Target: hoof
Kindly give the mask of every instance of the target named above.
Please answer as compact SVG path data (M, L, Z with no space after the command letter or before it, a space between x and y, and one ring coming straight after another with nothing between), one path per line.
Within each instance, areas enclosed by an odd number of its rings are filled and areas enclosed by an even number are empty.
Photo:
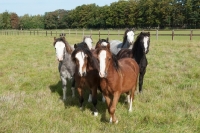
M130 112L132 112L132 109L127 110Z
M94 112L94 116L98 116L98 112Z
M110 123L117 124L118 124L118 120L117 119L114 123L112 120L112 118L110 118Z
M114 123L114 124L118 124L118 120L117 119Z
M93 95L89 94L88 102L92 102L92 96Z

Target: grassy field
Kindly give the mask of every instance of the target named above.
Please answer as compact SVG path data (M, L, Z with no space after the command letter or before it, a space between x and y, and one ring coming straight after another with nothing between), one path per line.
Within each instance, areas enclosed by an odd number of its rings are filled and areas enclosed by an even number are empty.
M56 60L55 53L53 46L53 36L10 35L11 36L0 35L0 112L0 132L3 133L105 133L109 132L122 133L182 133L200 133L200 54L200 38L190 41L184 37L173 40L163 37L156 40L155 36L151 38L150 51L147 56L149 64L147 70L144 80L144 88L142 94L136 94L133 104L133 112L129 113L127 104L123 103L125 95L122 95L117 106L116 114L119 120L117 125L108 123L109 117L108 113L106 109L106 104L101 102L101 95L99 94L97 107L99 111L99 116L95 117L91 114L92 103L85 101L83 110L79 110L78 93L75 98L71 98L71 89L67 93L67 102L64 104L60 99L62 92L60 79L57 67L58 63ZM67 39L70 44L78 43L82 40L82 36L67 36ZM117 38L122 40L122 36L112 36L111 39ZM93 36L94 44L98 40L98 36ZM88 92L86 90L85 99L87 99ZM107 36L101 36L102 39Z

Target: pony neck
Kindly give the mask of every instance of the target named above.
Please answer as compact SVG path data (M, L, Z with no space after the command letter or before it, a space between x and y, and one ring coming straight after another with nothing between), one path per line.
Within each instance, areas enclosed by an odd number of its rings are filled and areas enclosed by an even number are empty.
M135 42L133 47L132 50L133 57L139 65L140 63L140 62L142 58L146 58L146 54L143 52L143 48L141 47L140 42L139 40L135 40L137 41Z

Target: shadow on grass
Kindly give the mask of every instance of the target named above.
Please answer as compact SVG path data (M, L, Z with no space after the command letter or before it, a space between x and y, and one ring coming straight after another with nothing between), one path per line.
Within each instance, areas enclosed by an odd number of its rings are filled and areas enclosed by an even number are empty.
M53 85L50 85L49 88L50 89L52 93L56 93L60 96L59 99L62 100L66 109L71 106L77 106L78 108L80 107L79 98L79 94L78 94L76 89L75 91L75 97L72 97L71 85L67 85L67 97L66 101L63 101L62 98L63 98L62 83L61 81L58 81L58 83ZM102 94L99 90L97 97L98 102L97 105L98 112L101 117L100 121L103 123L108 123L110 117L108 113L106 102L102 102ZM84 96L83 109L79 111L85 112L84 111L87 109L91 110L91 112L92 112L94 107L93 106L92 102L90 103L88 102L89 90L90 89L85 89L84 92ZM126 95L127 94L122 94L119 99L118 103L122 103L123 105L125 103ZM94 115L92 113L90 114Z

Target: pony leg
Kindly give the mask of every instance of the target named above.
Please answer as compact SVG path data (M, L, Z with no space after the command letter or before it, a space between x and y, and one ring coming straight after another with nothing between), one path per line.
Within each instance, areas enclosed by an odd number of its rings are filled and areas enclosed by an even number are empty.
M66 78L65 78L61 76L62 85L63 93L63 101L66 101L66 95L67 87L66 89L67 82Z
M98 111L96 107L97 103L97 89L93 88L92 89L92 101L94 108L94 116L98 116Z
M146 67L140 69L139 80L139 92L142 92L143 80L144 76L146 72Z
M110 113L111 117L110 121L111 119L113 123L117 124L118 122L118 121L115 115L116 106L118 102L120 95L117 91L114 95L113 99L112 104L110 107Z
M105 98L102 92L102 102L105 102Z
M75 79L73 77L72 81L72 85L71 87L72 93L72 97L75 97Z
M79 98L80 108L81 110L83 108L83 104L84 100L83 96L83 92L82 88L78 87L77 89L79 94Z
M90 89L90 93L88 98L88 102L92 102L92 91Z
M129 110L127 111L132 112L132 104L134 97L134 91L133 91L130 98L129 109Z

